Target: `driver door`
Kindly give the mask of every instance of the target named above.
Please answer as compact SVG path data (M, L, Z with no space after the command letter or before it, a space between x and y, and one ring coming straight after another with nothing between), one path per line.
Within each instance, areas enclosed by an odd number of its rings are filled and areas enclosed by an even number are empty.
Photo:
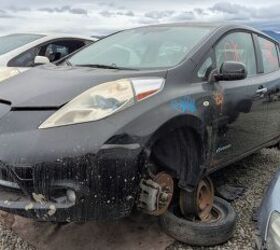
M262 92L264 85L263 79L259 77L256 57L256 53L252 35L251 33L243 32L233 32L226 35L214 48L216 60L216 64L219 70L223 62L230 61L240 62L245 65L248 72L248 79L237 81L222 81L215 83L213 94L218 110L216 120L214 123L216 126L214 145L214 162L227 162L243 156L262 144L264 140L264 133L265 123L267 116L267 105L265 101L265 96Z

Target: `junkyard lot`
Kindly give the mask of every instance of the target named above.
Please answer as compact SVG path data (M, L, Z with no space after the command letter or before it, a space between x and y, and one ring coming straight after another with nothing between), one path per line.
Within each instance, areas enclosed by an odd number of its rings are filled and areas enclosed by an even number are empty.
M238 199L233 204L238 214L238 219L237 228L233 239L223 245L210 248L193 248L177 242L171 245L168 249L170 250L181 249L179 250L204 249L254 249L255 225L252 219L253 213L261 200L264 194L267 185L280 165L280 152L275 149L265 149L245 159L222 170L225 178L228 183L233 183L245 187L246 191L245 195ZM25 241L16 235L15 233L1 225L0 230L0 249L35 249ZM90 231L88 236L88 237L92 236ZM96 249L93 245L92 249ZM49 238L45 240L52 240Z
M241 250L254 249L255 229L255 223L253 220L253 216L261 201L267 187L280 165L280 152L275 149L265 149L249 157L222 170L226 181L229 183L233 183L242 186L246 187L246 194L232 203L237 212L238 218L237 227L234 236L230 241L223 245L210 248L198 248L186 246L176 242L170 249L187 250L196 249L194 250L205 249L223 249L228 250L232 249Z

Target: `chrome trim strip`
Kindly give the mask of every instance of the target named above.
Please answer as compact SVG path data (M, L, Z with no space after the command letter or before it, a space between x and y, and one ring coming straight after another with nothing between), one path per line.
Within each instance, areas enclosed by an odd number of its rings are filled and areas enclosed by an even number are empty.
M134 143L136 144L103 144L105 145L101 146L101 149L113 149L118 148L131 150L135 150L140 148L140 144Z
M2 180L0 180L0 186L2 186L15 189L20 189L19 185L16 183L8 181Z

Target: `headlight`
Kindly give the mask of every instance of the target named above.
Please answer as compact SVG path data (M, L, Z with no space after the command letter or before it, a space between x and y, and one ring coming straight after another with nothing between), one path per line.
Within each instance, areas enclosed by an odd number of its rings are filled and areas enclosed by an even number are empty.
M280 213L279 213L275 211L271 214L270 220L268 225L267 236L266 242L267 250L275 250L280 249Z
M161 91L164 85L164 79L160 78L137 78L133 79L125 79L101 84L91 88L75 98L47 119L39 128L41 129L74 124L95 121L105 118L128 107Z
M7 67L8 68L0 68L0 82L10 78L20 73L20 71L19 70L15 68L11 68Z

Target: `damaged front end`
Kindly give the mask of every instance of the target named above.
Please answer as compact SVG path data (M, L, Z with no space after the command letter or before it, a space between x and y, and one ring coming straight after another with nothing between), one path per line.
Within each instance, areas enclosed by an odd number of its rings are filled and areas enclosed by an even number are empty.
M80 157L59 159L55 162L45 162L31 166L10 166L0 161L0 209L9 212L40 221L68 222L72 221L103 220L117 219L126 216L130 214L135 202L139 186L140 178L138 167L138 159L139 149L130 150L120 147L107 147L96 155L90 154Z

